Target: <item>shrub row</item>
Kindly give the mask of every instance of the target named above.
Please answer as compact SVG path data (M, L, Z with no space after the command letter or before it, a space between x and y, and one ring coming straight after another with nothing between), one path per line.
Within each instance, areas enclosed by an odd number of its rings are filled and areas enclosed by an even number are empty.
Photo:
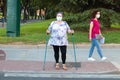
M92 15L91 15L93 11L94 10L96 9L91 9L89 10L87 10L81 13L74 14L72 13L65 13L64 20L68 22L68 23L71 27L72 29L76 30L80 31L78 30L83 30L88 31L89 29L89 22L91 18ZM111 25L114 24L120 24L120 14L114 11L109 9L99 8L96 10L99 10L101 13L100 21L101 25L101 28L111 28Z

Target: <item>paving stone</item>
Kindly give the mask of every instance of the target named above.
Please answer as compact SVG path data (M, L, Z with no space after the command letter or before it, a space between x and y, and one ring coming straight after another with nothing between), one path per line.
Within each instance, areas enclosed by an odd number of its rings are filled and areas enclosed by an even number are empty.
M108 73L119 72L119 71L112 63L108 62L77 62L77 70L75 64L76 63L70 62L65 63L67 64L68 70L66 70L66 71L62 69L62 65L60 69L61 70L56 70L55 67L55 63L53 62L46 62L45 66L45 70L43 70L43 62L37 61L0 61L0 71L5 72L35 72L40 73L38 72L43 73L88 73L86 74L91 73Z

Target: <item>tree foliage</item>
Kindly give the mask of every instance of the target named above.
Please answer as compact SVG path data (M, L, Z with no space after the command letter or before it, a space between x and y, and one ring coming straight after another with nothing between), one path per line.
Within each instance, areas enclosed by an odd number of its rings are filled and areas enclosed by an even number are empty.
M58 5L61 6L62 10L69 12L74 13L82 12L89 9L98 8L105 8L114 10L118 12L120 12L119 9L120 11L120 0L61 0L60 4Z
M46 9L46 18L51 18L55 17L56 12L61 11L69 13L73 13L75 14L84 12L84 11L96 8L104 8L113 10L119 13L120 11L120 0L21 0L21 11L24 10L24 18L22 19L26 20L29 19L29 16L35 16L36 18L36 10L39 9ZM6 16L6 1L8 0L0 0L0 6L4 16ZM26 12L27 10L28 14Z
M89 29L89 23L92 16L92 12L96 9L92 9L88 10L87 10L81 13L76 14L72 13L65 13L66 17L65 15L64 20L68 22L72 29L79 31L84 30L84 31L88 31ZM101 12L101 16L99 20L100 20L101 26L102 29L106 28L110 28L112 24L120 24L120 17L119 13L117 13L114 11L110 9L98 8L97 9L98 10Z
M3 14L1 15L5 17L6 17L6 2L7 4L6 0L0 0L0 7Z

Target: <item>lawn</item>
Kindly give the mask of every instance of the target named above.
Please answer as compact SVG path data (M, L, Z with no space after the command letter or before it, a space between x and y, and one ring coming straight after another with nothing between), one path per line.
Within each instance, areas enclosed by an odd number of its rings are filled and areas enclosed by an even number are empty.
M21 42L25 44L36 44L45 43L46 35L46 33L45 32L49 25L53 19L49 20L47 20L39 22L30 23L26 24L22 24L21 26L21 30L20 37L6 37L6 29L1 28L0 31L0 43L3 44L13 43L17 42ZM119 38L120 30L120 25L113 25L111 26L118 29L119 27L119 30L106 30L108 31L104 30L103 32L104 37L105 35L106 43L120 43L120 36ZM79 31L75 31L74 37L75 41L75 43L86 43L90 42L88 40L88 32ZM68 34L68 37L70 43L71 41L72 35Z

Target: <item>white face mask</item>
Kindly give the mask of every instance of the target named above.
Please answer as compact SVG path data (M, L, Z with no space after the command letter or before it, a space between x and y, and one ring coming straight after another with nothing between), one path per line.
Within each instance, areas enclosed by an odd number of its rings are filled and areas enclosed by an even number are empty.
M96 18L100 18L100 14L98 14L97 13Z
M57 17L59 16L56 17L57 21L62 21L62 17Z

